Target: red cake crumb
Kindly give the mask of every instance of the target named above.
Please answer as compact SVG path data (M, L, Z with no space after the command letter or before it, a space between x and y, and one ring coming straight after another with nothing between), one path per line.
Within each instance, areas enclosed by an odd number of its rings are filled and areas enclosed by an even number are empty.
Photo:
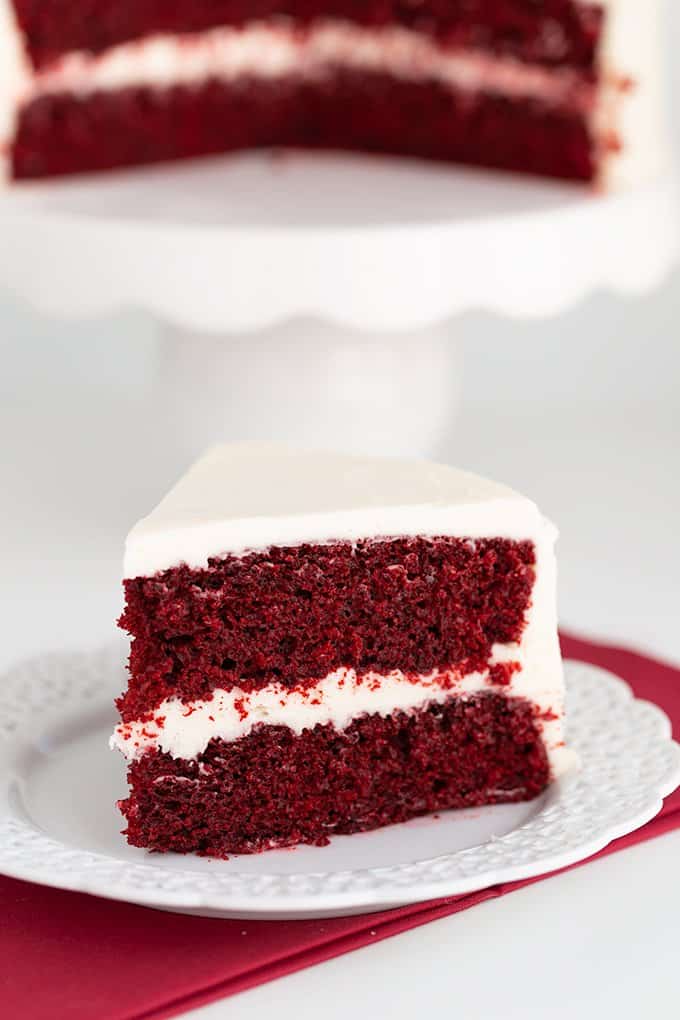
M489 683L496 685L505 686L510 684L513 674L521 670L521 663L514 661L494 664L489 669Z
M133 845L160 851L193 852L214 856L252 852L299 843L325 845L332 835L368 830L434 811L529 799L539 794L550 780L548 761L530 703L490 693L459 697L414 712L359 717L342 733L328 724L297 734L286 727L259 725L247 736L230 743L214 739L196 760L180 760L152 750L129 766L130 796L119 804L127 822L127 839Z
M243 76L233 81L212 80L198 87L179 86L159 90L143 87L85 95L65 94L43 95L21 109L11 159L14 178L36 178L240 150L282 146L391 154L480 165L575 180L593 180L597 160L586 114L579 105L554 107L533 99L454 89L438 80L397 78L386 74L338 68L318 77L291 76L272 79Z
M248 710L245 706L245 698L239 698L234 701L234 706L241 720L245 720L248 715Z
M437 669L466 673L486 670L494 643L518 642L523 631L534 579L535 552L532 542L441 537L368 540L280 548L211 560L204 570L183 566L125 581L126 607L120 623L132 636L129 688L118 703L124 721L138 719L169 696L187 701L205 698L216 688L254 690L276 681L290 689L310 686L339 667L354 668L360 676L370 672L387 673L396 668L413 677Z
M100 52L113 45L150 34L195 32L221 25L242 25L249 21L288 15L301 24L309 24L320 18L340 18L368 26L401 25L433 35L450 46L470 46L549 65L563 64L592 69L603 26L602 3L571 0L390 0L172 0L78 0L13 0L19 23L26 34L28 53L36 66L43 66L69 50Z

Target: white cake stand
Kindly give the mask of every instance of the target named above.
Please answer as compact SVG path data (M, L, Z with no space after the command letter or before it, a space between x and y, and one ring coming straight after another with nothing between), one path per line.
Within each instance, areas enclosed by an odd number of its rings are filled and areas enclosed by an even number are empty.
M355 450L428 453L436 443L454 411L460 376L453 316L474 308L517 317L553 316L599 287L631 295L655 287L671 267L678 249L678 206L672 175L617 195L596 196L581 188L405 161L287 153L275 155L246 155L158 169L8 188L0 200L0 283L54 314L82 317L129 305L147 308L162 320L165 335L158 398L173 418L187 455L221 437L278 437Z

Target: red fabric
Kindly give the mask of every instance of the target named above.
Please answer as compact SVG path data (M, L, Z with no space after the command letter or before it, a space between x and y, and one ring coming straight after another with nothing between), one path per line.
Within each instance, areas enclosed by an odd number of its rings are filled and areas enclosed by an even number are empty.
M475 893L364 916L316 921L277 922L223 921L182 916L0 878L0 1010L3 1016L34 1020L92 1020L158 1020L272 979L510 892L541 878L501 885ZM680 731L680 670L634 653L564 636L564 655L602 666L625 678L639 696L656 702L672 719L676 736ZM680 790L668 797L659 816L639 831L614 842L599 857L680 827Z

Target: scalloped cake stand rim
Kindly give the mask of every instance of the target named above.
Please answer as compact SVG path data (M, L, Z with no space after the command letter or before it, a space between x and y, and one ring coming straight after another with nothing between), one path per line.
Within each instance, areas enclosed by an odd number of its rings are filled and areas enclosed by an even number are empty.
M83 317L127 306L146 308L165 321L191 331L240 332L274 326L294 317L312 316L352 329L407 330L427 328L472 308L524 319L557 314L599 288L630 294L647 292L664 278L678 254L678 195L672 168L654 180L601 196L584 188L518 176L396 159L292 152L275 156L249 153L162 167L56 181L19 183L0 194L0 232L6 242L0 255L0 283L52 313Z
M48 656L19 665L3 678L0 720L0 873L28 881L172 911L209 916L267 919L316 918L364 913L475 891L499 883L538 876L586 859L613 840L642 826L659 812L663 799L680 784L680 745L672 741L669 718L656 706L635 698L623 680L586 663L566 662L570 726L569 740L581 757L581 769L553 785L524 822L475 846L428 858L428 826L407 831L400 825L384 831L388 840L411 840L414 858L406 863L363 867L357 853L366 834L339 838L351 852L352 867L323 873L323 849L314 851L313 866L286 873L268 870L269 853L248 858L250 871L238 872L238 858L232 858L229 871L195 870L194 858L176 858L170 868L163 857L129 850L120 835L110 854L90 850L48 832L25 805L37 753L44 761L59 748L70 750L95 710L108 709L111 695L121 687L123 657L119 646L97 652ZM28 730L39 712L42 726Z

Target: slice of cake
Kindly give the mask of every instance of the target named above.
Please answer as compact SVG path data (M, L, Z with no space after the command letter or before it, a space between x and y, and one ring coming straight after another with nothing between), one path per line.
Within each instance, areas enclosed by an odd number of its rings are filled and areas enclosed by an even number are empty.
M573 762L563 743L563 683L555 617L555 530L533 503L502 486L441 465L303 451L279 445L240 443L211 449L128 536L125 564L126 605L120 624L132 635L129 686L118 702L122 719L110 742L128 758L130 794L121 804L131 844L156 850L226 855L300 843L325 844L331 835L371 829L443 809L526 800L539 794Z
M170 4L139 0L0 0L0 150L11 178L31 178L257 147L288 146L369 151L484 165L582 181L636 175L657 158L658 0L321 0L175 0Z

